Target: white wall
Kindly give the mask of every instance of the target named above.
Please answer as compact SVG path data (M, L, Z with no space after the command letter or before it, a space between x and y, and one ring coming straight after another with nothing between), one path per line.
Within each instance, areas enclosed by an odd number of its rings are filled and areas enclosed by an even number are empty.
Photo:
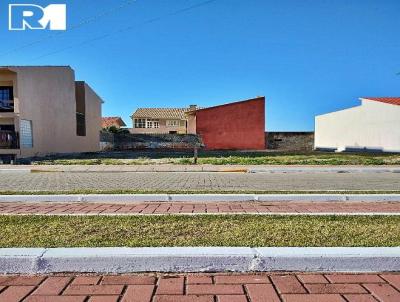
M373 101L363 99L361 106L322 115L316 117L315 122L315 149L323 148L334 149L340 151L347 149L363 149L380 150L386 152L400 152L400 106Z

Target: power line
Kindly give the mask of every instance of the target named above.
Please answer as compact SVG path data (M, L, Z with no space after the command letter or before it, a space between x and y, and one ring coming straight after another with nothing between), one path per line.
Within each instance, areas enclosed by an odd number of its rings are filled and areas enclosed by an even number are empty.
M114 7L109 10L100 13L94 16L84 20L68 28L68 32L75 30L82 27L95 22L102 18L110 15L136 2L136 0L125 0L119 5ZM35 45L66 33L68 33L64 31L57 31L42 38L20 46L3 53L0 56L4 56L12 53L17 52Z
M170 13L149 19L141 23L123 28L117 30L106 34L101 35L91 39L86 40L80 43L66 47L43 55L35 58L32 60L37 60L56 54L60 53L73 48L86 45L99 40L105 39L111 36L118 34L135 29L139 26L145 25L159 21L166 18L184 13L210 4L218 0L208 0L174 11Z

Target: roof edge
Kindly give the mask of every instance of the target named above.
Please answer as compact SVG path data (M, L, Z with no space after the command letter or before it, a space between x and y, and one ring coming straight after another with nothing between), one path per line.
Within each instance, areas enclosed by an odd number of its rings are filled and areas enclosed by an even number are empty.
M362 98L358 98L362 101L366 100L367 101L371 101L378 102L391 105L400 106L400 97L360 97Z
M243 100L237 101L233 101L231 102L218 105L208 107L204 108L202 108L190 111L187 111L186 114L192 114L198 111L206 110L211 109L227 106L232 105L248 102L253 101L259 100L263 99L264 101L266 100L265 96L259 96L254 98Z

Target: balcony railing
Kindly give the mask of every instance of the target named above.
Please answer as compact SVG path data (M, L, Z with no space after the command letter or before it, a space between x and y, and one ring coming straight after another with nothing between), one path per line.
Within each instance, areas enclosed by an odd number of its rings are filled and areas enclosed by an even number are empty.
M0 149L19 149L19 136L17 132L12 131L0 130Z
M14 100L1 100L0 98L0 112L13 112L14 110Z

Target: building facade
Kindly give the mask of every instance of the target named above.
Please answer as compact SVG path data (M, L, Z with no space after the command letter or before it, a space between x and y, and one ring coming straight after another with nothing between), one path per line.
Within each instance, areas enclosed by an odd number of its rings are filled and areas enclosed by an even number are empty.
M188 108L140 108L135 111L131 117L133 126L133 128L129 131L134 134L187 134L187 121L186 112L191 109L195 109L196 105L192 105Z
M74 70L67 66L41 67L11 66L0 67L0 156L13 156L19 158L38 156L56 153L91 152L100 151L101 109L102 99L84 82L75 80Z
M359 106L339 111L317 116L315 120L315 148L320 150L349 151L363 150L389 152L400 152L400 97L366 97L361 99L361 105Z
M261 150L265 149L265 97L256 97L258 98L206 108L200 108L195 105L191 105L187 108L140 108L132 115L133 127L130 131L135 134L196 134L200 136L207 150Z
M201 109L193 110L188 112L188 133L197 133L201 137L206 149L211 150L265 150L265 97L257 97L257 98Z

